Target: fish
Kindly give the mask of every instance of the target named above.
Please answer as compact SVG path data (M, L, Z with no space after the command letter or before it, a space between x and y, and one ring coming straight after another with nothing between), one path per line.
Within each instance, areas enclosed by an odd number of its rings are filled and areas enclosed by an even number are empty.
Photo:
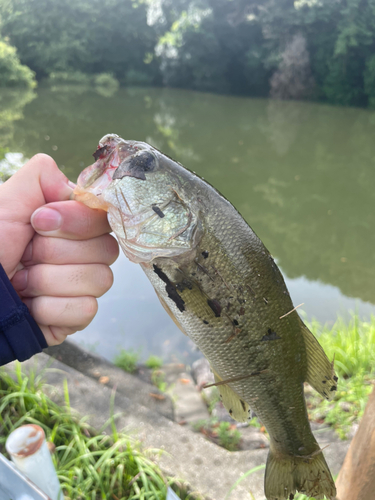
M125 255L133 262L140 264L153 286L162 305L182 332L193 340L209 362L223 403L231 416L239 422L249 421L253 409L269 433L270 447L266 465L264 485L266 500L292 500L297 491L319 500L324 497L333 500L336 495L335 485L323 453L313 435L309 424L304 395L304 383L308 382L326 400L332 399L337 389L337 378L334 368L317 340L303 322L294 307L282 275L269 251L231 203L207 182L149 144L139 141L125 140L115 134L108 134L100 140L94 155L95 162L80 173L73 198L93 208L106 210L109 222Z

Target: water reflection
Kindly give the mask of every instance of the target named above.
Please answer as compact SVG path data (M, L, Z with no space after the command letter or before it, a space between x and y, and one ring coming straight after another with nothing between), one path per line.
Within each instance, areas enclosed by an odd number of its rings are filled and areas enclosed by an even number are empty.
M103 98L91 90L83 93L39 91L39 97L23 107L24 118L18 120L11 134L0 135L0 140L13 151L22 152L27 158L39 151L52 154L68 176L74 180L81 169L89 163L98 139L107 133L114 132L128 138L148 141L201 175L215 186L236 206L274 255L287 278L295 303L306 302L305 311L323 321L335 319L338 309L355 308L355 300L348 301L347 297L360 299L364 302L375 303L374 203L375 159L375 113L365 110L337 108L309 103L257 100L165 89L138 89L121 90L112 97ZM155 352L168 338L171 344L162 349L169 353L190 348L159 306L149 286L139 269L130 272L131 265L121 263L125 276L116 268L117 280L129 283L129 290L117 288L103 299L103 320L82 335L91 339L93 330L100 330L98 336L110 338L115 330L120 342L127 347L134 334ZM368 315L373 307L357 301L361 313ZM125 319L121 317L121 303L131 304ZM136 306L141 312L139 320L131 316ZM107 349L112 353L116 346L117 340Z
M16 125L16 122L23 119L23 110L25 106L38 96L33 90L23 90L1 89L0 94L0 148L4 148L12 141Z

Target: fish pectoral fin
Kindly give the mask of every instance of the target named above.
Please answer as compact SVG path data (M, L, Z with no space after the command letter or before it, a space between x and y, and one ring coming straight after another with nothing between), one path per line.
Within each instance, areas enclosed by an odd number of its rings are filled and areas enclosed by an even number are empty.
M222 403L229 413L231 417L235 420L239 422L247 422L251 417L251 410L249 405L242 399L227 385L223 384L218 386L219 391ZM215 383L221 382L223 379L211 368L215 379Z
M321 396L330 401L334 396L336 392L338 379L334 370L333 361L330 362L318 341L302 321L301 322L301 328L305 342L307 357L307 371L306 380Z

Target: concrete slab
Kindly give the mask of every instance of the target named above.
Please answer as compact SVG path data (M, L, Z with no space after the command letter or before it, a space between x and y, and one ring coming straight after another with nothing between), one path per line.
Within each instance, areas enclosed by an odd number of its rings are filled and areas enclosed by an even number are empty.
M105 359L83 349L71 342L67 341L59 345L47 348L44 352L89 377L110 388L116 388L116 392L122 395L138 404L146 406L151 410L165 416L167 418L174 420L174 407L171 398L160 391L152 384L141 380L137 377L120 369Z

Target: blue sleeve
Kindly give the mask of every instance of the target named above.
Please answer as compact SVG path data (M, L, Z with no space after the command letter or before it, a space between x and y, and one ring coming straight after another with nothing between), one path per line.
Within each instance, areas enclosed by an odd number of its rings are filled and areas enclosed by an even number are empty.
M48 346L47 345L45 337L35 321L31 316L27 307L18 296L10 282L0 263L0 365L8 363L14 360L24 361Z

